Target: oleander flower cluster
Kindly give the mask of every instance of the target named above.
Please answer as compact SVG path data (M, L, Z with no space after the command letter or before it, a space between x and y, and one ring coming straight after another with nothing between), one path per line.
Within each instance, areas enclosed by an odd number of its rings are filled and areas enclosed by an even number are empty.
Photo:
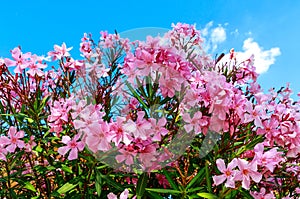
M95 41L92 35L85 33L79 45L80 59L73 57L73 48L64 43L57 45L44 56L37 55L17 47L11 50L11 58L0 58L0 193L1 198L29 197L34 198L286 198L300 198L300 101L292 98L292 91L288 84L284 87L264 92L257 81L258 75L255 71L253 56L241 62L237 62L238 54L232 49L228 52L228 56L214 56L206 53L200 31L193 25L178 23L172 25L172 29L162 36L147 36L144 41L131 41L117 33L111 34L105 31L100 32L99 41Z

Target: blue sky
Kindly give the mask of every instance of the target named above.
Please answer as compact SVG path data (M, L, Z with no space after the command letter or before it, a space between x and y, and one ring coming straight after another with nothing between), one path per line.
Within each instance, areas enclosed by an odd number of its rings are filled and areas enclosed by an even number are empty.
M0 16L1 27L0 38L0 57L10 56L9 51L19 44L24 52L29 51L40 55L45 54L52 49L54 44L60 44L65 41L68 46L73 46L72 54L78 54L79 42L84 32L93 33L95 39L101 30L107 30L112 33L116 30L121 32L136 28L151 27L170 28L171 24L179 22L195 24L197 28L207 32L206 37L210 47L209 51L213 53L227 52L232 47L241 52L259 52L264 55L258 59L265 65L271 66L260 76L259 81L265 90L271 87L279 88L289 81L296 94L300 91L300 82L299 78L300 70L299 62L300 30L300 1L287 0L283 1L275 0L225 0L201 0L179 1L160 0L144 1L108 1L92 0L88 1L64 0L16 1L2 1Z

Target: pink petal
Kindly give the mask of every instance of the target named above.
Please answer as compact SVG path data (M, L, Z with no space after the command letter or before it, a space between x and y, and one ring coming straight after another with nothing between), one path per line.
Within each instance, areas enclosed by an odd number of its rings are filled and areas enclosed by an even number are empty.
M11 143L11 142L9 138L5 136L1 136L0 139L0 144L5 145L7 145Z
M77 148L73 148L75 149L71 149L70 154L69 152L68 160L73 160L78 158L78 152Z
M242 187L248 190L250 189L250 178L246 177L244 177L242 183Z
M66 144L72 139L68 136L63 136L62 139L62 143Z
M13 126L12 125L9 129L8 134L10 138L14 137L17 131L17 128Z
M217 169L218 167L219 171L224 172L226 170L226 166L224 160L222 159L217 159L216 161Z
M220 175L218 176L213 176L213 180L215 185L217 185L221 184L226 180L226 176L224 175Z
M109 193L107 196L108 199L117 199L117 195L113 194L114 193Z
M64 156L70 149L68 146L64 146L59 148L58 147L58 152L59 154Z
M7 58L5 58L4 61L7 67L14 66L16 66L16 62Z
M253 181L257 182L256 183L260 182L262 178L262 174L258 172L254 171L250 173L250 175Z
M80 141L81 142L77 142L77 147L79 151L82 151L83 150L85 146L84 142Z
M16 148L16 144L12 144L6 147L7 152L8 151L12 153L14 153Z
M235 188L235 183L234 178L227 178L227 180L225 184L226 187L229 188Z
M127 199L128 197L129 191L126 189L121 193L120 198L121 199Z
M22 131L17 132L16 135L17 138L23 138L24 136L24 131L20 130Z
M20 140L18 140L17 143L18 148L21 148L19 149L24 148L25 144L24 141Z

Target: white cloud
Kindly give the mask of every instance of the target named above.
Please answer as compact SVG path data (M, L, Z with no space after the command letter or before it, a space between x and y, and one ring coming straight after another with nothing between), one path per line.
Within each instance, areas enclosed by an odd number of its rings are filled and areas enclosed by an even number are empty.
M201 30L201 32L202 36L206 37L208 34L209 30L212 26L213 25L213 21L210 21L210 22L206 24L205 28Z
M220 23L218 27L212 28L213 26L213 21L208 22L205 27L201 31L202 36L204 37L205 45L205 50L207 51L212 50L210 51L215 51L220 43L223 43L226 39L226 30ZM228 24L229 23L225 23L224 26L227 26Z
M212 43L221 43L225 41L226 39L226 33L225 29L221 26L218 27L213 29L211 35L211 39Z
M254 65L256 68L256 72L260 74L266 72L272 64L274 64L276 59L274 58L281 54L280 49L281 48L275 47L268 50L264 50L257 42L253 41L253 38L249 38L244 41L243 46L243 52L237 52L237 58L239 62L247 59L252 55L254 55Z

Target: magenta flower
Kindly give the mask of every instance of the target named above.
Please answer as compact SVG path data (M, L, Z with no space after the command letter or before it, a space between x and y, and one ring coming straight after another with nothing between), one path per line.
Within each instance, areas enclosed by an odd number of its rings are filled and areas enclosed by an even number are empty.
M227 169L225 163L223 159L217 159L216 162L217 168L223 173L222 175L214 176L213 175L213 180L215 185L218 185L222 183L226 180L227 180L225 184L226 187L235 188L235 181L234 179L236 172L237 171L233 170L237 165L237 159L235 158L229 163Z
M17 147L21 149L22 148L26 145L25 144L23 140L19 140L24 137L24 132L22 131L18 131L17 133L17 128L13 126L12 125L9 129L8 133L8 137L4 136L1 136L0 139L0 144L5 145L7 145L6 149L7 151L12 153L15 152L15 151Z
M243 159L238 158L237 161L237 165L239 169L235 176L235 180L238 180L242 181L242 187L248 190L250 189L250 178L257 183L261 181L262 177L262 174L258 172L257 171L257 163L256 161L252 161L250 164L249 162Z
M68 160L73 160L78 158L78 151L82 151L83 150L85 145L84 144L82 141L77 141L80 137L82 135L79 134L75 135L73 139L72 139L68 136L63 136L62 139L62 143L66 144L68 146L65 146L58 148L58 153L64 156L66 156L64 155L70 151L68 158Z

